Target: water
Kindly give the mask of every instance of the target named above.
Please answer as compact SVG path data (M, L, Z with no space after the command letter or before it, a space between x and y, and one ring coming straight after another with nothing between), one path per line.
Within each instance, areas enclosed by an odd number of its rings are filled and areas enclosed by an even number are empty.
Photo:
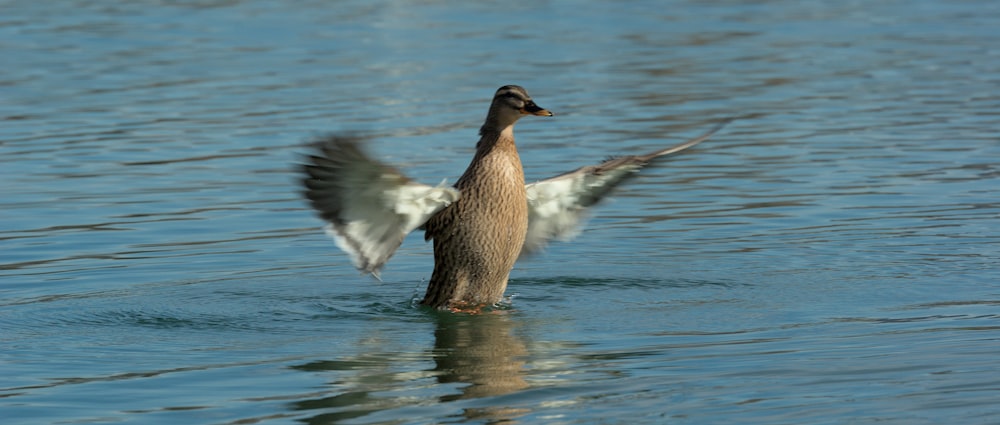
M1000 95L1000 6L992 2L295 2L13 2L0 3L0 119L0 414L4 424L155 423L245 424L250 423L368 424L497 423L883 424L998 423L1000 311ZM519 264L511 277L510 303L494 314L468 317L415 308L431 269L430 247L412 234L385 270L382 284L360 276L319 229L320 223L299 197L294 165L312 137L332 131L371 134L373 152L425 184L456 179L467 164L491 95L502 84L522 84L555 118L527 118L518 125L518 139L529 181L543 178L617 154L639 152L696 135L726 116L740 118L704 145L644 172L598 209L579 238Z

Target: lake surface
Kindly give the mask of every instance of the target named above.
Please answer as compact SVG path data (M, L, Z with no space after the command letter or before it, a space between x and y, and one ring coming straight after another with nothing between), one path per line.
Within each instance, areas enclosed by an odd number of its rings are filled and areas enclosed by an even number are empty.
M1000 424L1000 17L996 1L457 2L453 1L120 1L0 2L0 351L0 422L7 424L427 424L431 423L618 424ZM580 237L518 264L512 275L506 303L494 313L472 317L417 308L432 267L431 249L419 233L411 235L382 273L383 283L360 275L320 229L322 223L300 198L296 165L312 139L336 131L371 136L371 152L422 183L454 182L468 163L491 96L503 84L520 84L556 117L522 119L516 131L528 180L541 179L618 154L639 153L698 135L726 116L739 118L706 143L645 170L595 211Z

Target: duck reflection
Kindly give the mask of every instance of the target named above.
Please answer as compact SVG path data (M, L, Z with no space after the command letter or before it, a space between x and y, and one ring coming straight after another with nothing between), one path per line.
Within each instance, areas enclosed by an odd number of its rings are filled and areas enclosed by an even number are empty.
M485 420L489 423L516 423L516 418L526 413L529 409L490 404L488 398L518 391L530 386L523 376L527 346L516 334L516 322L507 311L493 311L478 315L463 315L434 311L435 335L434 348L423 352L367 351L351 358L311 362L293 367L304 371L336 374L333 386L337 388L334 394L325 391L313 394L310 398L293 402L290 407L297 411L323 411L302 421L311 424L328 424L368 415L393 416L392 410L402 408L420 408L435 399L442 403L455 402L466 405L461 414L467 420ZM452 386L437 386L433 398L413 396L428 389L427 380L436 380L438 384L463 384L455 394L439 395ZM386 340L374 336L361 344L386 349ZM428 358L433 359L435 366L430 370L425 369Z
M470 316L447 314L440 315L435 333L434 359L436 364L437 378L440 383L466 383L470 385L461 388L461 393L440 397L443 402L456 400L494 396L515 392L529 386L524 377L524 358L527 353L526 345L515 334L511 318L506 311L494 311L486 314ZM465 416L470 419L490 419L496 421L510 421L528 410L496 406L483 408L465 409Z

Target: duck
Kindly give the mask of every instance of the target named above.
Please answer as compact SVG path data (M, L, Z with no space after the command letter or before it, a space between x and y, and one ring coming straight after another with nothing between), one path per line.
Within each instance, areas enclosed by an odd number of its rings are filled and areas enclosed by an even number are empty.
M706 140L732 119L725 119L703 134L679 144L644 154L613 157L599 164L584 167L543 180L527 183L514 139L514 125L525 116L552 117L552 112L537 105L522 86L505 84L495 92L485 120L480 129L474 156L465 171L453 186L423 184L410 179L397 169L372 158L364 148L365 139L357 136L328 135L312 143L314 150L301 165L303 194L325 224L324 229L359 271L381 280L380 271L410 233L422 228L426 241L433 241L434 267L421 304L436 309L456 311L474 311L500 303L506 290L510 273L518 259L541 250L552 240L568 240L576 235L590 208L652 160L688 149Z

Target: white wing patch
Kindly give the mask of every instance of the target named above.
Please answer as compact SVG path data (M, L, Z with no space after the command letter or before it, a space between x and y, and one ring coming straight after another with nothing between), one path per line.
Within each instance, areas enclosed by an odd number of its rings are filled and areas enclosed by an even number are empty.
M459 198L459 191L443 185L435 187L413 182L397 171L367 157L358 147L354 139L332 138L320 144L320 155L310 157L310 163L303 166L308 178L302 180L307 189L305 195L327 223L323 230L334 239L337 246L348 253L354 266L363 272L370 273L377 278L381 268L399 247L406 235L421 226L433 215Z
M459 191L451 187L446 186L446 182L442 181L437 187L433 187L412 182L389 191L385 194L395 202L391 202L395 212L407 219L403 226L406 235L424 224L433 214L454 202L459 198Z
M552 239L567 241L578 235L580 228L587 218L587 208L599 201L615 184L629 174L639 170L638 165L620 167L598 174L594 173L593 167L585 167L558 177L526 185L529 208L529 222L528 231L522 255L539 251Z
M552 239L567 240L577 235L586 216L587 208L597 203L612 190L652 160L679 152L701 143L732 120L726 118L704 134L679 144L641 155L612 158L598 165L583 167L567 173L531 184L526 185L529 210L529 221L528 232L521 256L540 250Z

